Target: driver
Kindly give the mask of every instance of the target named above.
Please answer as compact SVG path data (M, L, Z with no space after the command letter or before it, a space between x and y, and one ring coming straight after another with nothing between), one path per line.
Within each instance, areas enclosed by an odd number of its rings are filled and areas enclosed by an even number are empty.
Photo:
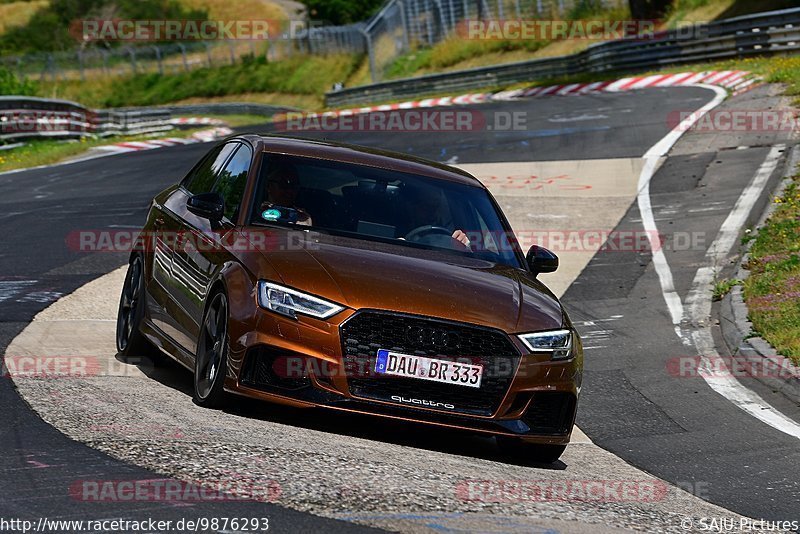
M408 191L409 195L408 200L410 206L408 211L409 221L409 227L406 232L406 234L412 230L422 226L438 226L448 228L452 228L452 220L446 222L440 190L432 188L423 188L419 186L408 186ZM466 247L470 248L470 241L465 233L460 229L455 229L452 234L451 237Z
M266 201L262 203L261 207L262 211L274 207L291 208L297 212L297 218L296 225L312 226L312 221L311 216L303 209L296 206L296 202L299 190L299 177L296 169L291 164L283 162L277 162L267 174L266 189Z

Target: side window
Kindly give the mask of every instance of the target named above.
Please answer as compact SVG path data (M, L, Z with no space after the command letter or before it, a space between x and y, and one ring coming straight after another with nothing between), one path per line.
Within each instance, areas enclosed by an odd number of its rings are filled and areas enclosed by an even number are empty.
M193 194L211 192L220 170L230 155L237 147L239 143L228 143L220 147L215 148L197 168L184 184L188 191Z
M224 168L219 174L219 178L213 190L220 193L223 197L225 202L225 217L232 221L236 219L238 212L246 186L248 173L250 166L252 157L250 148L244 145L240 144L238 149Z

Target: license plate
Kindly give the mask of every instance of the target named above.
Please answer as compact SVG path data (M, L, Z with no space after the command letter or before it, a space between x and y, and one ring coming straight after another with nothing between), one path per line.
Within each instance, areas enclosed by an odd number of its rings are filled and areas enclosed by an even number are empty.
M483 366L437 359L399 353L384 349L380 349L377 353L375 372L379 374L413 378L476 388L480 387L482 376Z

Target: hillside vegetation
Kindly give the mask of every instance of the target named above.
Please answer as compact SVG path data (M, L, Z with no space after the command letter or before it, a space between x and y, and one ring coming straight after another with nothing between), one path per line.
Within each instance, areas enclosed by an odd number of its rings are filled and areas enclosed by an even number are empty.
M7 82L3 92L25 91L47 97L72 99L96 107L161 104L175 102L246 100L309 107L321 107L323 94L335 83L342 82L348 87L371 83L371 74L366 58L354 55L308 56L296 55L268 63L263 57L247 57L238 64L201 68L188 72L149 73L108 78L90 77L83 83L75 77L14 86ZM414 46L411 51L398 57L381 58L378 64L379 76L383 80L574 53L595 42L587 39L550 41L518 40L468 40L455 36L431 47ZM83 11L111 5L116 9L150 9L158 3L158 9L187 13L201 12L212 19L277 18L287 16L275 4L260 0L117 0L51 0L46 10L52 16L58 5L82 6ZM781 8L798 2L790 0L762 0L758 2L746 2L742 0L675 0L665 16L662 29L755 11ZM597 0L584 0L564 18L583 19L627 20L631 17L628 8L604 9ZM782 68L780 72L769 72L768 77L778 79L794 79L795 69ZM25 28L29 29L48 17L36 14ZM777 61L765 60L761 66L769 71ZM0 43L16 32L19 27L0 37ZM310 10L321 9L310 2L305 2ZM583 78L604 76L586 74ZM364 4L363 8L368 11L372 8ZM309 17L321 16L310 12ZM330 6L339 5L332 0Z

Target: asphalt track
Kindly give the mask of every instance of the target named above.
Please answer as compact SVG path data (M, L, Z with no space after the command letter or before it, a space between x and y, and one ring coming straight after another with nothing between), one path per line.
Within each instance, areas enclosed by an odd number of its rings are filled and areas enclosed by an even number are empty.
M577 421L595 442L645 470L674 483L688 487L707 500L751 517L797 519L800 473L797 441L759 422L726 401L698 379L677 379L666 372L666 360L688 353L674 334L648 254L633 252L598 253L562 299L589 338L599 341L587 353L587 376ZM69 250L64 243L69 231L140 225L153 194L179 179L208 146L195 145L117 156L51 168L0 175L0 213L5 235L0 255L0 350L48 303L123 264L126 257L114 254L83 254ZM640 156L669 131L668 113L675 110L694 110L713 96L705 89L644 90L623 95L596 95L479 105L481 113L525 111L529 126L523 131L451 133L342 133L333 139L387 148L453 163L574 160ZM0 517L64 516L85 518L111 515L183 517L187 511L164 505L103 507L75 503L63 489L78 478L118 479L148 476L141 469L122 463L68 439L41 421L18 396L10 379L0 381L0 408L11 422L0 427L1 469L5 483L0 491ZM754 138L711 143L692 138L688 133L652 181L657 220L673 229L715 235L727 212L776 139ZM194 507L193 515L269 514L276 529L352 529L357 527L269 505L228 503ZM686 250L669 255L679 292L685 297L704 250ZM634 204L620 223L620 228L639 228L639 212ZM794 407L760 392L776 406L790 412Z

